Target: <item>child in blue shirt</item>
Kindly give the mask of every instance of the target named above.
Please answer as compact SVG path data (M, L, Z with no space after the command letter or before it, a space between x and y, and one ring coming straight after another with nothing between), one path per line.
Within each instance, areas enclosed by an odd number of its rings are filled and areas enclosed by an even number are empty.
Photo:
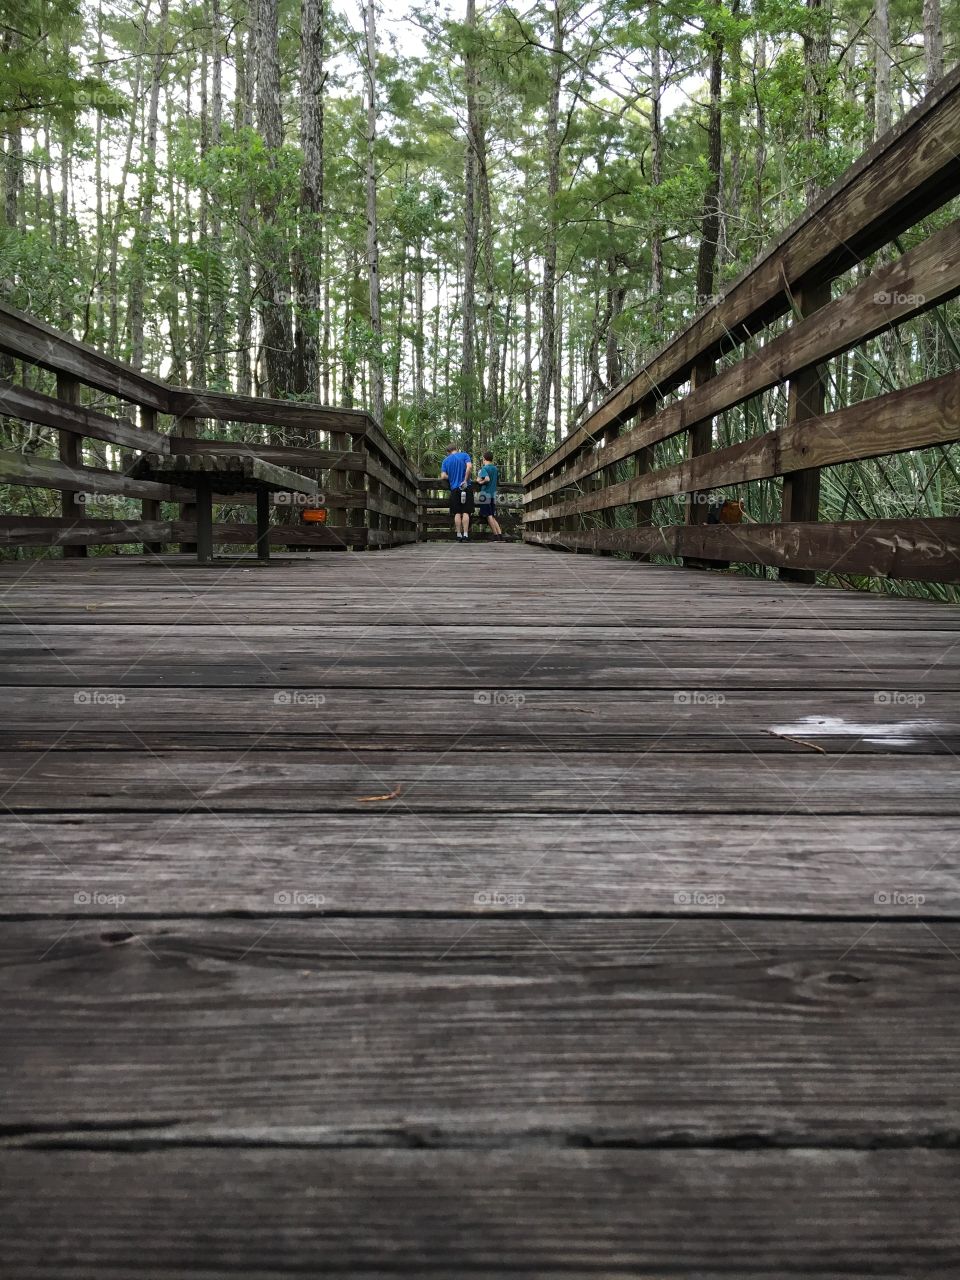
M485 517L495 540L503 540L502 529L496 517L496 496L499 474L498 467L494 464L492 452L488 451L483 454L483 463L477 475L481 487L478 497L480 518Z

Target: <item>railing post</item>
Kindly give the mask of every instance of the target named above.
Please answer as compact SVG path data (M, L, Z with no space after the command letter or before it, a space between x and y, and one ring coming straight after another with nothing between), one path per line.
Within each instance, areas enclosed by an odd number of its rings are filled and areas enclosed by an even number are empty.
M346 476L345 484L346 490L357 502L357 506L347 510L347 526L363 528L365 524L365 511L366 501L365 478L363 473L348 472ZM349 435L350 444L353 451L366 455L365 436L361 433ZM352 550L358 549L351 545Z
M144 521L160 521L162 516L160 499L141 499L141 516ZM156 431L157 427L157 414L155 409L141 406L139 410L140 427L145 430ZM162 555L165 546L161 543L148 543L143 544L145 554Z
M618 482L619 463L614 463L598 472L598 488L602 489ZM617 508L610 507L600 511L600 527L614 529L617 524ZM604 448L619 437L621 430L619 423L605 428L603 435L603 444ZM614 554L613 549L601 549L600 555L610 556Z
M328 471L327 485L331 494L344 495L348 490L348 472L333 465ZM350 524L350 513L344 507L328 508L327 526L336 529L344 529ZM350 437L344 432L331 432L329 438L330 447L333 452L346 453L350 447ZM343 534L345 551L353 548L346 546L346 534Z
M781 522L819 521L820 469L813 467L784 474L782 491ZM791 427L803 421L822 416L825 402L825 384L819 365L803 370L789 380L787 412L787 426ZM794 299L802 319L828 303L831 298L830 282L795 289ZM781 566L778 573L781 580L810 584L816 581L815 571Z
M712 450L713 421L711 417L693 425L688 432L687 458L691 458L708 453ZM712 356L698 358L691 370L691 391L695 390L714 377L716 372L716 362ZM686 500L685 525L703 525L707 523L708 510L706 504L698 500L699 494L688 494ZM683 562L686 567L701 568L726 567L725 563L701 558L683 556Z
M562 518L558 523L561 529L579 534L583 532L583 516L578 512ZM575 450L563 462L559 470L559 476L562 480L573 468L581 453ZM564 484L562 489L566 490L573 486ZM578 553L580 548L572 547L574 554Z
M654 465L654 446L647 446L638 450L634 456L634 478L650 473ZM645 500L634 504L634 527L653 526L653 499ZM635 419L635 426L656 416L657 400L651 396L643 400ZM638 562L650 563L651 554L639 552L631 557Z
M195 438L197 431L196 420L189 416L183 416L177 420L179 435L186 438ZM179 509L180 521L187 522L197 520L197 504L192 502L182 502ZM196 555L197 551L197 543L179 543L179 549L180 553Z
M58 451L60 461L72 467L83 467L83 437L70 431L58 430ZM61 490L61 516L66 520L79 521L86 513L86 509L74 492ZM57 398L71 404L78 404L80 383L77 379L69 375L57 373ZM86 545L63 545L63 554L64 558L85 558L89 552Z
M369 534L381 531L382 519L380 513L372 509L371 499L374 503L381 497L382 489L380 482L372 476L368 475L367 480L368 505L367 512L367 519L368 537L367 550L379 549L380 545L379 541L371 538Z

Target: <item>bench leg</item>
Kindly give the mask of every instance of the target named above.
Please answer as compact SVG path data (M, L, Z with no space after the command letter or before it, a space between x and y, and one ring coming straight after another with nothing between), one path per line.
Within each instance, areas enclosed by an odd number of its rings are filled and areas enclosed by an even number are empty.
M262 562L269 562L270 556L269 530L270 526L270 512L269 493L265 490L257 490L257 535L256 546L258 559Z
M199 563L210 563L213 558L212 490L209 482L200 482L197 486L196 517L197 533L197 557Z

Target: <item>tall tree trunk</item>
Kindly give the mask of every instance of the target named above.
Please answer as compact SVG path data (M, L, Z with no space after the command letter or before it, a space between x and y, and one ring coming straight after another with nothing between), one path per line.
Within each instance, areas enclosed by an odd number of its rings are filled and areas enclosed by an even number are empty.
M218 389L225 390L229 387L226 359L226 315L227 299L222 284L222 260L223 256L222 225L218 202L214 200L211 210L211 230L212 260L215 265L217 285L216 295L212 301L212 313L210 319L215 384ZM222 139L223 99L222 79L223 31L221 0L212 0L212 24L213 28L210 143L213 148L220 147Z
M943 38L940 0L923 0L923 26L925 65L925 84L927 92L943 77L944 71Z
M271 397L283 397L290 389L292 342L289 308L290 301L287 277L287 256L284 240L276 225L279 202L272 185L268 183L261 198L261 224L265 232L261 252L259 288L262 319L265 375L263 382L264 393ZM258 128L268 153L269 168L276 169L277 154L283 143L283 128L280 89L278 0L259 0L257 104Z
M333 398L336 399L336 373L331 368L331 349L332 315L330 284L328 234L323 234L324 255L322 264L323 278L323 309L322 352L322 375L321 398L323 404L331 404L331 379L333 375Z
M730 157L729 172L729 187L724 204L726 210L725 227L729 260L736 261L740 256L740 243L743 236L742 200L743 176L743 135L741 99L743 72L743 39L737 38L732 44L729 75L732 95L737 106L729 114L730 125L729 146ZM731 17L739 18L741 11L741 0L731 0Z
M184 345L181 332L179 270L175 269L171 274L166 291L167 297L167 321L170 363L170 378L174 384L185 385L188 380ZM167 167L167 234L172 260L177 265L180 261L180 250L179 245L180 225L175 175L172 166ZM172 136L173 124L173 97L169 84L165 90L165 119L168 136Z
M626 295L626 289L617 276L618 261L615 253L611 253L607 260L607 313L605 339L605 366L607 387L611 389L617 386L622 380L622 365L616 325L622 310Z
M524 391L524 434L527 441L531 438L533 427L533 417L534 411L532 373L533 347L533 301L529 257L524 258L524 356L523 369Z
M145 161L138 220L130 255L132 274L130 287L127 325L130 341L130 359L135 368L141 368L144 360L144 318L145 262L151 235L157 181L156 154L160 86L166 61L166 45L169 10L169 0L161 0L155 36L153 67L146 120Z
M88 296L84 323L80 336L81 341L87 342L91 341L91 301L97 342L102 341L104 324L103 292L103 256L107 242L106 223L104 211L103 157L101 153L104 145L103 113L98 104L95 113L94 153L94 178L96 233L96 255L91 284L92 298ZM95 57L96 62L99 66L104 56L103 26L103 10L101 2L97 8L97 43Z
M372 348L370 363L370 409L374 420L381 424L384 420L384 382L377 212L377 180L375 151L377 106L377 52L375 14L375 0L367 0L365 12L367 101L366 127L366 239Z
M7 136L4 158L4 216L6 227L13 229L19 228L21 197L23 182L23 154L22 131L18 117L14 116L4 130ZM5 31L0 39L0 48L6 53L16 48L20 43L22 38L18 32Z
M873 28L874 39L875 77L875 120L874 137L879 138L890 129L892 120L891 83L890 17L889 0L875 0Z
M487 385L486 404L487 416L491 423L496 424L500 416L498 388L499 362L499 319L496 302L495 247L485 127L481 124L479 136L478 173L481 217L483 229L483 251L485 296L484 307L486 344L489 354L487 360Z
M756 144L755 148L754 229L755 248L759 249L765 239L764 195L763 187L767 156L767 144L766 113L762 90L762 86L766 76L766 36L761 30L757 35L754 56L753 82L756 107Z
M720 197L722 154L721 108L723 45L721 31L718 26L709 34L710 54L710 85L708 139L708 183L704 198L696 275L697 305L702 307L714 293L715 273L721 226L721 208ZM715 7L719 10L719 0L715 0Z
M405 309L407 268L407 246L405 242L401 245L401 258L398 285L396 294L395 337L395 348L391 364L391 407L395 415L399 406L399 391L403 349L403 326Z
M198 387L207 387L207 350L210 326L209 263L209 204L205 180L201 179L199 193L199 260L202 265L201 272L190 272L195 293L193 320L190 333L192 384ZM208 49L205 45L201 52L200 77L200 161L207 160L210 144L209 95L208 85L209 61ZM208 3L204 2L205 16L209 22ZM192 231L188 238L192 241Z
M119 335L119 248L126 211L126 190L132 163L133 148L139 129L140 112L138 107L141 97L142 75L142 59L138 59L132 98L135 108L131 111L123 164L111 224L108 274L109 318L107 346L108 353L114 356L118 355ZM148 35L149 2L144 14L143 42L146 47Z
M464 55L467 115L467 132L465 153L464 276L462 300L463 334L462 384L464 434L461 444L468 453L473 451L476 389L476 314L475 285L478 233L477 195L476 191L478 162L477 140L480 129L478 119L478 77L474 44L476 36L476 0L467 0L466 9L467 43Z
M654 189L660 188L663 181L663 148L661 112L662 108L662 55L660 31L660 7L658 0L654 0L650 7L654 36L651 51L651 90L650 113L651 157L651 178ZM662 332L664 307L664 273L662 225L658 210L652 230L651 243L651 268L653 300L653 327L658 340Z
M545 451L551 392L557 360L556 339L556 277L558 228L557 199L559 191L560 151L559 107L564 65L564 33L559 0L555 0L552 16L553 40L551 85L548 107L546 138L547 160L547 209L541 297L541 330L538 390L533 426L533 441L534 455L539 458Z
M827 144L826 103L826 80L830 48L830 13L820 0L806 0L808 15L803 39L804 53L804 101L803 124L804 141L808 144L808 164L825 149ZM822 187L816 173L810 171L805 181L805 194L808 205L814 200Z
M416 247L414 304L415 308L413 350L414 401L419 425L419 420L425 401L425 308L425 272L422 238L418 238Z
M249 396L253 389L254 314L253 309L251 228L254 222L254 202L249 187L245 185L240 203L241 221L237 249L237 335L236 384L238 393ZM246 28L238 31L235 56L237 70L234 118L237 129L251 129L253 125L256 82L256 56L258 21L258 0L247 0Z
M554 425L553 436L555 445L559 444L564 434L563 427L562 364L560 356L562 349L563 317L562 289L558 284L556 303L555 334L555 350L556 354L553 363L553 395Z
M301 0L300 67L301 122L300 143L302 152L299 237L296 259L296 282L297 298L295 344L297 355L294 379L295 391L309 393L315 400L318 395L318 338L323 305L322 269L324 194L324 138L325 34L326 12L325 0Z

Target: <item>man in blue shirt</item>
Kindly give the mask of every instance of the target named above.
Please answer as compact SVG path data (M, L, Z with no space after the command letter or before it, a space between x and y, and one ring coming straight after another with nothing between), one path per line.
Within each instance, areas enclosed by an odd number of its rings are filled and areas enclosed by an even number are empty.
M476 477L482 486L478 496L480 517L485 518L495 540L503 540L502 529L496 517L496 496L499 473L498 466L494 463L492 452L488 451L483 454L483 463Z
M470 515L474 512L474 500L470 480L472 461L468 453L458 449L456 445L451 445L441 469L441 478L448 481L450 492L450 511L454 518L457 541L469 540Z

